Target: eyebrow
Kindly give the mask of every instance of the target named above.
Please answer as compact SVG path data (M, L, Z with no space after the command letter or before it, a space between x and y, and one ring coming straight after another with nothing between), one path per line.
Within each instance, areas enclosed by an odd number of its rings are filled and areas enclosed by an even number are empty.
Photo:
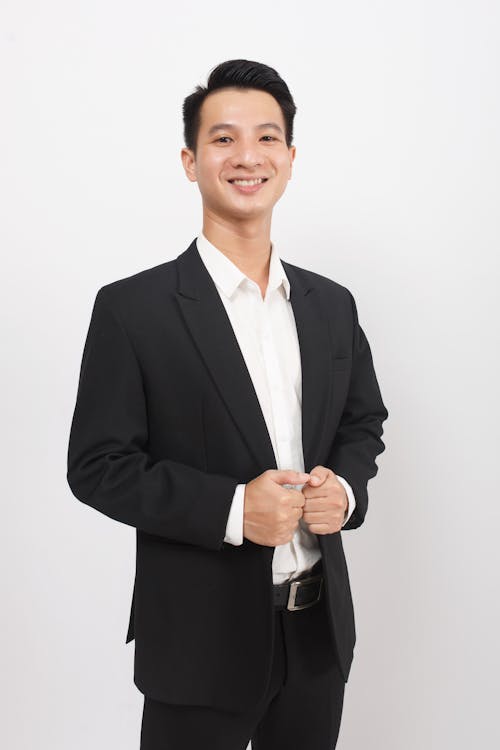
M208 132L208 137L214 134L220 130L234 130L238 128L230 123L217 123L211 126ZM272 129L278 132L283 135L282 129L277 123L273 122L267 122L256 126L256 130Z

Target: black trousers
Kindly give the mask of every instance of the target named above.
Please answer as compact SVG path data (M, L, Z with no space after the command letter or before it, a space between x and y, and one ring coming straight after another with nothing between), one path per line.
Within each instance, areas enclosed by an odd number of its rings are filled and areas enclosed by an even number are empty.
M342 714L345 683L334 655L323 592L318 603L306 609L293 611L283 610L275 612L275 644L271 678L266 692L259 704L244 712L232 712L208 707L167 704L144 697L140 750L246 750L248 743L252 740L252 750L333 750L336 746Z

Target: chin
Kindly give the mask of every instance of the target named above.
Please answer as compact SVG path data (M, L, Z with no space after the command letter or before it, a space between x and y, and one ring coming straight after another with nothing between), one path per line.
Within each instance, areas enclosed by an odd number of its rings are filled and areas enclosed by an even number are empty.
M225 215L229 216L233 216L236 218L247 218L258 217L268 213L272 208L272 207L260 205L247 206L243 205L233 205L229 206L220 207Z

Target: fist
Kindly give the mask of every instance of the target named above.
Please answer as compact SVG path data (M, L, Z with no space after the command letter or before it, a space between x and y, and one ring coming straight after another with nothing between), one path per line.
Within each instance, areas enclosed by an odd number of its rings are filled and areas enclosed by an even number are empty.
M289 542L292 538L302 515L305 498L300 490L289 488L283 485L301 485L309 479L309 474L297 472L292 470L274 470L270 469L249 482L245 487L244 506L244 524L243 535L254 543L275 547Z
M301 488L305 499L303 511L303 521L307 524L310 531L317 534L328 534L340 531L345 520L348 508L348 498L344 487L331 469L321 466L316 466L309 474L309 481Z

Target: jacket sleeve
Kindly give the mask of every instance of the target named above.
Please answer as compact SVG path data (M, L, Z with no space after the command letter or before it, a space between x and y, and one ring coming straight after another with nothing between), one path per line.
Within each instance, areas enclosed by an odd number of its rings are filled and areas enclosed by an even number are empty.
M97 293L83 352L75 407L70 432L67 459L67 481L76 498L111 518L151 534L159 535L173 541L201 546L211 550L222 550L227 521L238 480L227 476L211 474L169 459L153 461L147 451L148 433L146 402L140 365L129 337L113 311L103 286Z
M383 432L382 423L388 418L388 412L383 402L374 369L370 347L364 332L359 323L355 300L349 291L353 313L353 331L352 368L349 387L345 405L333 442L327 465L337 474L341 475L350 485L356 499L356 506L351 516L341 530L347 530L357 528L363 523L368 505L367 483L369 479L374 477L378 470L375 459L386 447L381 439Z

